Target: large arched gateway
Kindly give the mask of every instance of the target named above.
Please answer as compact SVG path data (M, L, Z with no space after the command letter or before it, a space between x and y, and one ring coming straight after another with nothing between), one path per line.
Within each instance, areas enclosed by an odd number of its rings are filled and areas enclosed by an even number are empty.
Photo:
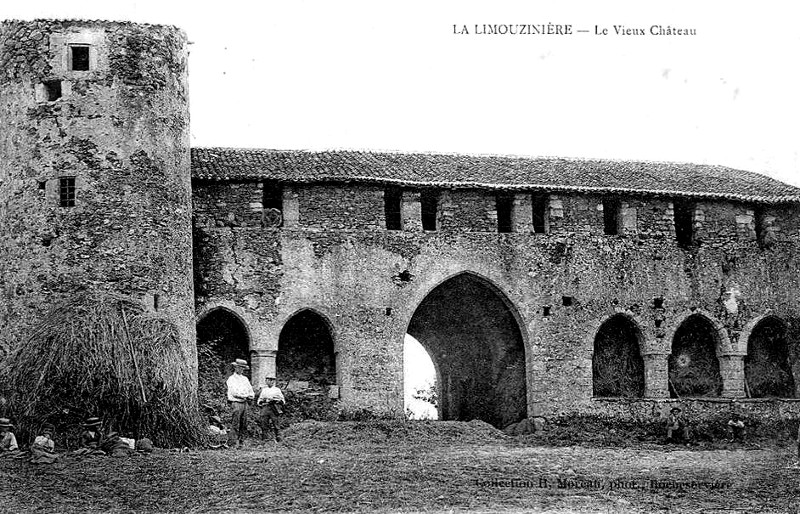
M438 385L439 417L445 420L464 420L479 419L502 428L527 416L526 370L524 340L512 306L506 297L487 280L470 273L463 273L449 279L432 290L417 308L406 331L424 346L436 365L440 381Z

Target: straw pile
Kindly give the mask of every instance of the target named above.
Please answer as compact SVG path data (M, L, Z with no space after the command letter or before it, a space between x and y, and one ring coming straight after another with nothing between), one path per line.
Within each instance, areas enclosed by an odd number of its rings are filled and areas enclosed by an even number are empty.
M176 328L172 322L157 314L145 312L140 304L124 298L84 294L49 312L18 347L0 365L0 383L21 432L28 433L46 421L56 424L58 430L63 432L76 431L84 417L94 415L104 419L105 428L138 438L147 436L158 446L189 446L202 442L204 431L197 403L196 383L186 363L191 361L182 349Z

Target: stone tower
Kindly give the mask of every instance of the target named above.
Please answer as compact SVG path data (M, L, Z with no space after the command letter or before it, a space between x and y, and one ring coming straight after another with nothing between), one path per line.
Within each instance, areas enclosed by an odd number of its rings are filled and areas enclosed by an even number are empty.
M117 22L36 20L0 22L0 254L0 357L25 336L26 329L36 324L45 311L83 290L105 292L133 298L170 317L180 330L188 370L196 374L192 269L190 161L186 34L174 27Z

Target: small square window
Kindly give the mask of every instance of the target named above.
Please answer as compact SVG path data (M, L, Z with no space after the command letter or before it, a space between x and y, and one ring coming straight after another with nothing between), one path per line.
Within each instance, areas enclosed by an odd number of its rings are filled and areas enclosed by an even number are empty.
M75 200L76 196L75 187L75 177L61 177L59 180L59 205L62 207L71 207L75 206Z
M90 67L89 50L89 46L77 46L70 46L71 56L71 69L75 71L89 71Z
M55 81L47 81L43 83L45 93L47 101L53 101L57 100L62 97L62 88L61 81L53 80Z

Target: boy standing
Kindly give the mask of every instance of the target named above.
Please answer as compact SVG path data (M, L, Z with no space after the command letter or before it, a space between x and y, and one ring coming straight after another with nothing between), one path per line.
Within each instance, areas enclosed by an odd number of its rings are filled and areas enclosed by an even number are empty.
M260 416L262 431L264 435L271 431L276 442L280 441L280 417L283 413L283 407L285 400L281 390L275 384L275 376L269 376L265 378L265 386L261 391L257 403L261 407Z

